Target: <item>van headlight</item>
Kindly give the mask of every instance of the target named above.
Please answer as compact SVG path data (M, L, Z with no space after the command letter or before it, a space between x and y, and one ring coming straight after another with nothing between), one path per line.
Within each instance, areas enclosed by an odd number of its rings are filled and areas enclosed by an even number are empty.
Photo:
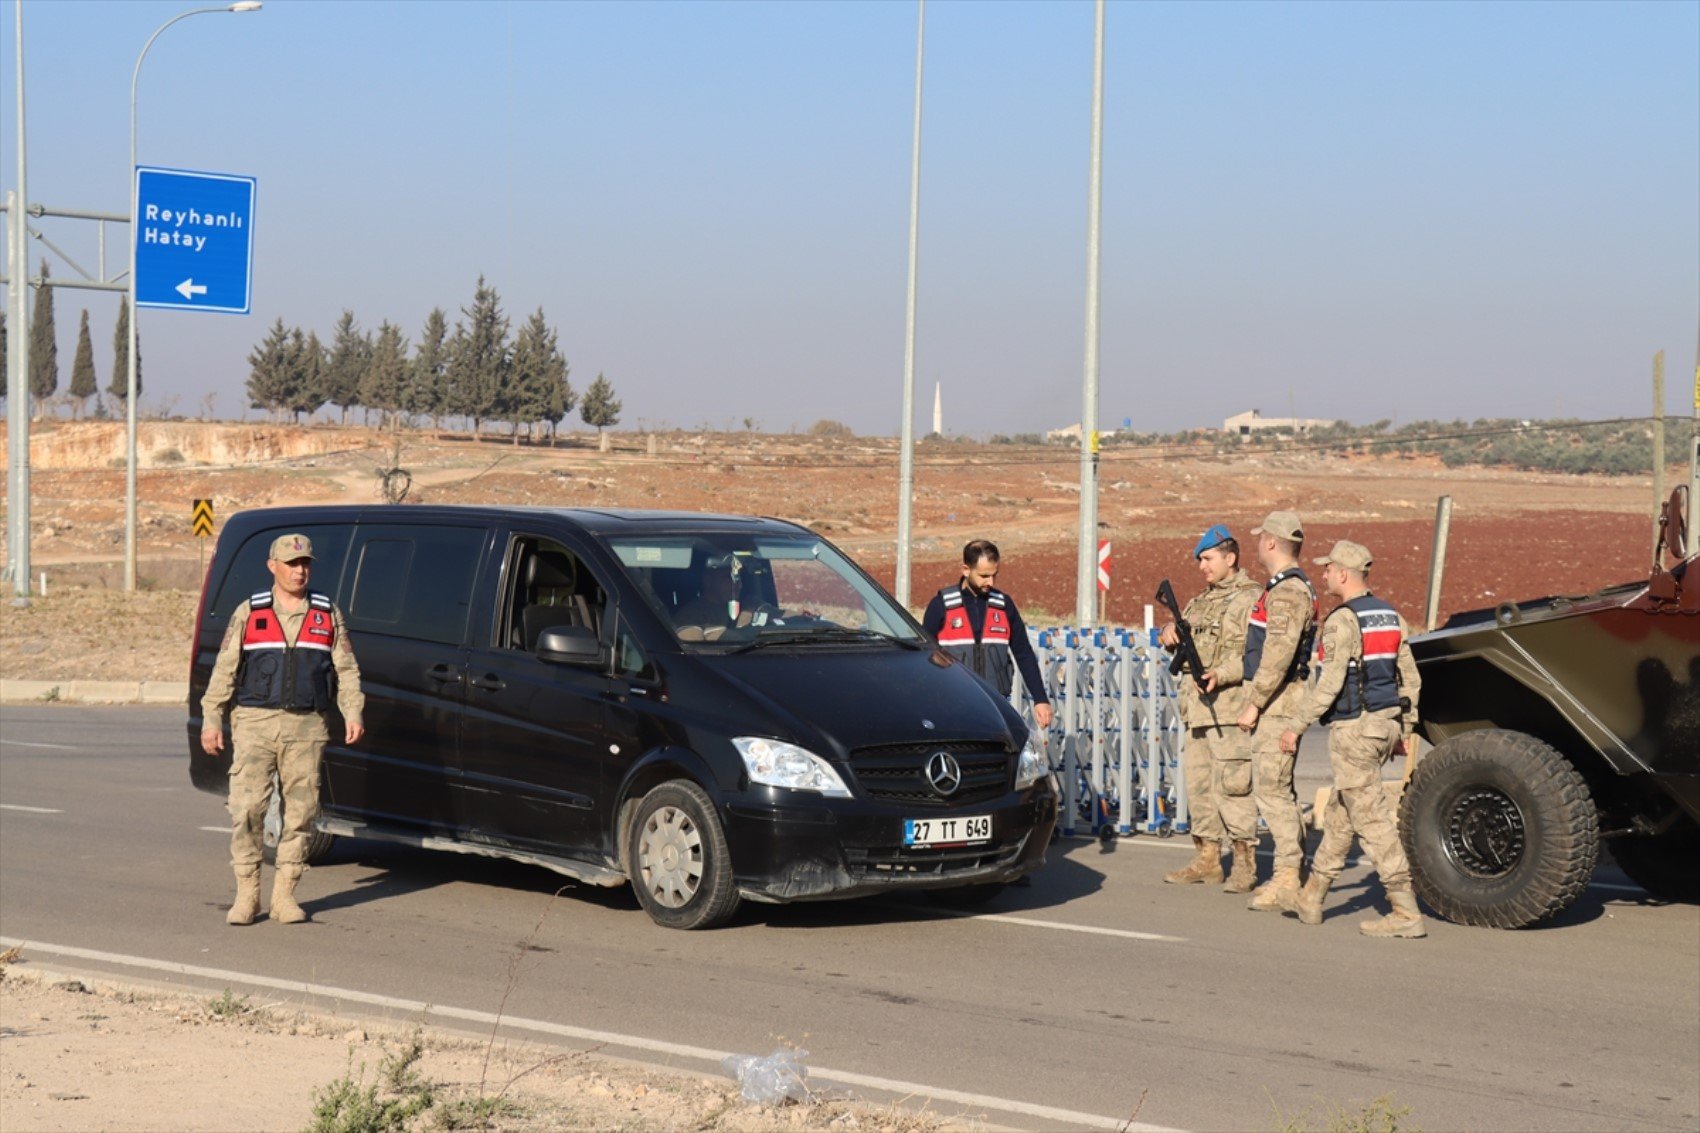
M1017 790L1025 789L1046 776L1050 770L1047 758L1043 751L1038 747L1030 734L1020 756L1017 771L1015 786Z
M759 737L735 737L732 741L741 756L752 783L756 783L789 789L812 791L828 797L850 797L851 793L838 773L825 759L801 747L780 741Z

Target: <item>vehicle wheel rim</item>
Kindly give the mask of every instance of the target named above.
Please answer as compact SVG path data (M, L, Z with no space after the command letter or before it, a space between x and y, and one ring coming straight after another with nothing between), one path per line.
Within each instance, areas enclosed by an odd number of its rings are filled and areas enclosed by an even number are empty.
M1503 792L1491 787L1475 787L1462 794L1452 808L1447 826L1446 848L1449 856L1466 874L1483 879L1498 879L1511 873L1522 860L1526 846L1525 821L1517 803Z
M689 903L700 889L704 867L703 843L700 830L690 816L678 808L669 806L658 810L647 820L641 834L638 852L640 873L646 890L656 903L666 908L677 909Z

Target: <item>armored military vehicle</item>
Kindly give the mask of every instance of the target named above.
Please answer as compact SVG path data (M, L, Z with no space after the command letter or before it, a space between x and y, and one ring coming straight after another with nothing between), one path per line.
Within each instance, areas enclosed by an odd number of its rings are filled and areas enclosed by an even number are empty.
M1661 536L1651 577L1581 597L1549 597L1464 613L1410 642L1422 675L1421 732L1435 747L1420 760L1401 801L1400 824L1418 895L1437 913L1459 923L1506 928L1535 924L1563 910L1587 888L1603 845L1628 876L1659 898L1700 901L1700 566L1684 528L1685 490L1680 488L1661 511Z

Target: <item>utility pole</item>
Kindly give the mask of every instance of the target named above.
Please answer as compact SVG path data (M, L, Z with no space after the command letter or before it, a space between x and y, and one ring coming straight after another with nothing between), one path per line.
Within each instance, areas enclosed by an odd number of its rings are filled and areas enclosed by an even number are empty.
M8 242L8 501L8 574L13 582L14 605L29 604L31 531L29 444L31 384L29 369L29 297L27 237L27 203L24 82L23 3L16 2L15 7L17 184L7 200Z
M1097 476L1099 456L1098 408L1099 396L1100 217L1101 213L1103 64L1105 0L1095 0L1094 62L1087 246L1087 288L1082 417L1080 428L1080 503L1077 572L1077 622L1082 625L1093 624L1097 586Z
M907 609L910 605L912 503L914 491L914 409L918 236L925 8L925 0L918 0L918 14L909 236L906 326L900 443L900 493L898 515L897 560L894 594L899 604Z

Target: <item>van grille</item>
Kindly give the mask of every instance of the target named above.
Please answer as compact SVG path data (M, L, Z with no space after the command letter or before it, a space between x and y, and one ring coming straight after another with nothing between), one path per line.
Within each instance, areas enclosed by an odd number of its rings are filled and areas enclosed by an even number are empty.
M1000 746L974 742L944 742L861 748L852 752L849 763L857 785L869 798L913 807L936 808L955 807L993 800L1009 792L1012 779L1014 757ZM955 758L963 771L960 787L948 797L939 795L925 774L928 760L937 752L947 752Z

